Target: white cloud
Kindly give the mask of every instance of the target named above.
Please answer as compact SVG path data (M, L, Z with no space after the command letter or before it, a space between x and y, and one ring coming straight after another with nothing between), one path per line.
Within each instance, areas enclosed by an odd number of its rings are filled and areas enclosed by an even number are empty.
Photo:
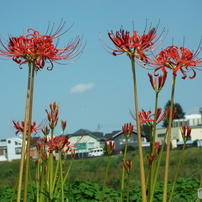
M94 87L94 83L88 83L84 84L77 84L74 88L73 86L70 90L71 93L82 93L93 88Z

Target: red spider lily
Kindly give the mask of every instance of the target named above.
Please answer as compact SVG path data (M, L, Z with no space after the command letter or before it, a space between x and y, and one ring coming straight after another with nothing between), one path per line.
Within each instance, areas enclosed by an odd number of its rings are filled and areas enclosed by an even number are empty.
M122 125L122 130L125 136L126 135L128 134L131 135L133 131L133 127L135 127L130 123L126 123L126 125L125 123L123 127Z
M53 129L56 127L58 120L59 108L59 104L55 104L57 103L55 102L51 104L50 103L50 107L51 111L49 113L47 109L45 110L47 114L50 128Z
M67 123L67 121L62 121L61 119L61 124L63 132L64 131L66 127Z
M141 113L140 111L138 115L139 119L139 124L141 125L147 123L145 124L151 125L153 124L151 123L155 121L155 114L151 114L151 111L146 111L142 110ZM161 108L157 108L156 114L156 124L160 123L165 117L166 113L164 113L166 112L162 113L162 109ZM135 119L137 118L131 113L132 117Z
M114 141L109 140L111 141L104 140L105 142L105 149L108 154L108 155L112 155L111 154L114 150L115 149L115 145Z
M59 60L70 60L76 57L81 54L81 51L78 52L80 45L81 40L80 37L76 37L75 39L70 41L64 48L58 48L54 45L53 40L59 37L67 31L62 32L66 22L62 23L62 21L55 33L52 33L52 29L49 35L42 35L37 31L31 28L26 31L30 34L25 35L21 35L18 37L10 37L8 41L6 41L6 45L3 44L3 41L1 41L1 46L5 49L0 49L0 55L1 55L10 59L10 58L14 61L19 64L20 68L23 68L20 66L26 63L30 63L34 65L36 71L43 69L46 63L50 63L50 67L46 68L49 70L52 70L54 66L53 63L54 62L58 63Z
M187 48L175 46L170 46L160 52L156 57L157 58L150 63L157 66L157 67L154 71L155 75L158 70L162 70L164 74L167 74L168 73L166 69L169 69L173 71L173 75L176 76L177 76L177 72L180 70L183 75L182 79L185 79L187 76L186 72L192 71L193 72L193 76L188 77L191 79L195 78L196 74L196 73L195 69L202 64L202 62L201 58L199 59L197 59L197 55L199 54L200 50L200 49L195 53L194 53Z
M147 155L147 160L149 165L153 165L152 164L155 159L155 155L153 154L151 155Z
M131 167L132 169L132 163L131 159L125 160L123 159L122 161L125 169L129 174Z
M57 136L49 138L48 143L45 145L48 147L47 150L50 154L51 153L55 150L60 150L60 151L65 147L69 147L67 146L71 143L67 140L70 138L66 137L62 137Z
M140 111L138 115L139 119L139 124L141 125L145 123L148 123L146 124L151 125L150 122L154 122L154 114L151 114L151 111L145 111L143 109L141 113Z
M42 161L46 161L48 158L47 153L45 149L44 143L44 139L40 140L42 141L37 142L36 147Z
M147 32L149 33L145 34L145 30L143 35L139 35L137 31L133 31L133 35L131 36L130 37L130 32L123 29L121 29L114 34L114 32L112 31L108 33L108 35L111 40L114 44L118 50L113 50L111 47L110 49L114 51L111 53L115 56L118 54L128 53L126 54L130 57L135 57L139 59L141 61L146 63L148 62L148 58L145 52L149 52L153 49L156 49L157 47L156 45L159 40L164 32L164 30L162 33L160 37L156 38L157 36L156 32L157 28L152 28Z
M25 122L23 121L19 122L21 121L14 122L16 121L12 121L14 125L14 127L17 131L15 132L15 136L16 135L20 132L24 134L26 128L26 132L28 132L28 128L29 124L27 122L27 126L25 126ZM33 122L33 124L31 126L30 134L35 133L39 130L44 126L45 122L41 122L38 126L36 126L36 122Z
M191 130L190 126L184 125L181 127L180 126L182 137L184 141L185 142L190 139L191 135Z
M45 128L41 129L41 130L45 136L49 135L50 131L50 130L47 125Z
M150 77L150 82L155 92L158 93L160 92L164 85L167 77L167 74L164 74L160 76L153 78L153 75L149 73L148 72L149 79Z

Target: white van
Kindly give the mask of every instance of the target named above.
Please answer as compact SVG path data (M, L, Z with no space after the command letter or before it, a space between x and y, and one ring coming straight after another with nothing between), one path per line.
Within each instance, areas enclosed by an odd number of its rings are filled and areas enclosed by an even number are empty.
M95 148L97 149L93 149L88 153L88 157L92 157L95 156L93 157L98 156L103 156L104 154L103 149L101 148Z

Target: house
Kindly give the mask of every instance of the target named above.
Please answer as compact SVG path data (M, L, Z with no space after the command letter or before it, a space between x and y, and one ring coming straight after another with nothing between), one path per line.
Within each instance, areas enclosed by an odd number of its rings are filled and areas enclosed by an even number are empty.
M103 148L103 143L102 145L101 141L103 138L103 133L101 132L93 132L89 130L81 129L79 129L79 130L72 134L65 135L69 137L70 145L74 145L76 142L76 146L74 147L76 154L77 158L86 157L88 156L88 152L93 149L98 148Z
M176 148L178 142L182 142L183 140L181 133L180 127L172 127L171 130L171 140L172 148ZM200 126L193 125L195 126L189 126L192 128L190 140L193 141L198 140L202 140L202 126L198 125ZM164 138L166 134L167 129L165 128L160 128L162 129L157 129L156 132L156 140L157 142L161 142L164 141ZM167 138L165 141L167 142Z
M183 119L174 119L172 123L172 127L179 127L183 125L196 126L197 126L202 124L202 120L201 116L202 118L201 114L192 114L188 115L185 115L185 118Z
M22 158L21 157L22 141L22 139L17 137L11 137L13 138L9 138L1 140L0 141L0 161L10 161L18 159Z
M114 152L115 154L119 153L123 150L125 143L126 139L122 131L123 130L119 131L121 130L117 131L113 131L112 133L108 133L104 136L106 140L110 140L115 142L115 148ZM137 132L135 131L134 130L130 137L128 142L128 146L129 145L137 148L138 146L138 141ZM149 145L150 144L146 142L146 140L145 136L142 135L142 146L148 147Z

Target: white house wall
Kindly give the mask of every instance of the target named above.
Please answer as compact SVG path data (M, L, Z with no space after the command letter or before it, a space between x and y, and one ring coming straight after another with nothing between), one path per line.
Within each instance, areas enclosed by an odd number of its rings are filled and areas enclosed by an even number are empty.
M197 140L202 140L202 128L193 128L191 132L191 140L194 140L192 141Z
M75 152L80 153L88 152L92 149L95 148L99 148L100 146L100 142L96 139L88 135L84 135L81 139L81 136L74 136L70 137L69 142L70 140L70 145L74 144L78 142L77 146L79 147L76 147L77 151ZM80 140L78 143L79 138ZM85 148L87 149L82 149L84 148ZM80 147L81 149L79 149Z
M6 139L7 143L7 157L8 161L11 161L15 159L20 159L21 157L21 151L20 153L22 146L22 139L18 138L8 138ZM10 144L9 142L10 140Z
M181 136L181 131L179 127L173 127L175 128L171 128L171 141L174 142L174 140L179 141L183 141L182 134ZM193 141L198 140L202 140L202 128L199 127L195 128L193 126L191 133L191 140ZM165 134L167 129L165 128L160 128L162 129L157 129L156 132L156 142L160 142L161 143L164 139L164 137L158 137L163 135L161 134ZM166 141L167 143L167 138Z

